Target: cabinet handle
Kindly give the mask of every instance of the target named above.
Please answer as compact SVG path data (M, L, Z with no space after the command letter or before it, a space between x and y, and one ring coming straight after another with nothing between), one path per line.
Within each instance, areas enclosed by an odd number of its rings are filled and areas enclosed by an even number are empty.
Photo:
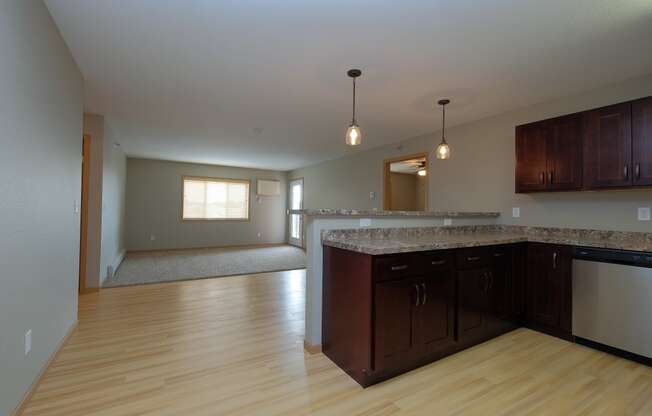
M494 257L502 257L506 254L503 253L494 253Z
M488 272L489 282L488 287L488 291L492 289L493 288L494 280L494 276L492 271Z
M541 184L545 184L545 172L542 171L540 174L540 178Z
M423 295L422 305L426 305L428 299L427 296L427 288L425 283L422 283Z
M637 163L635 165L635 176L638 181L640 178L640 165L641 164Z
M406 270L408 267L408 265L401 265L397 266L393 266L391 267L391 271L397 271Z
M481 258L478 256L474 256L470 257L467 257L467 261L473 262L476 261L477 261Z
M432 260L431 265L435 266L442 265L446 263L446 260L441 260L437 261L433 261Z
M629 179L629 167L628 165L624 165L624 169L623 170L625 179Z
M420 292L420 286L418 285L414 285L414 286L416 290L416 297L415 306L417 306L417 308L420 304L421 293Z
M548 174L548 182L549 184L553 184L553 171L550 171Z
M557 256L558 256L557 252L554 252L553 255L553 269L556 269L557 267Z

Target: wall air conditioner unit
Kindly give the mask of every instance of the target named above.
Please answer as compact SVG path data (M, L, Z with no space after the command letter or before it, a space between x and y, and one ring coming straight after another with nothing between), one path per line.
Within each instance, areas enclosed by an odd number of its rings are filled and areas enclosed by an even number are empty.
M277 180L269 180L257 179L257 196L280 196L281 190L281 182Z

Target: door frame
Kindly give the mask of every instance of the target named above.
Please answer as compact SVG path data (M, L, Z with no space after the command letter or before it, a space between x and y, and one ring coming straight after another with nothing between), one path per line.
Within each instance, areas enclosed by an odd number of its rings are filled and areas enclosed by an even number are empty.
M303 216L299 214L299 225L300 233L299 239L292 238L291 233L291 219L293 214L288 214L288 244L303 248L304 242L304 231ZM304 180L304 177L294 178L288 181L288 213L291 209L292 195L292 186L293 182L301 182L301 204L300 209L304 208L303 207L304 195Z
M428 151L420 153L402 156L386 159L383 162L383 210L390 210L391 202L391 183L390 172L391 164L401 161L424 158L425 160L426 178L426 182L424 200L424 210L427 211L429 204L428 198L429 180L431 174L430 170L429 155Z
M84 133L82 144L82 167L81 190L80 219L80 240L79 263L79 282L78 287L79 293L84 293L87 291L86 284L87 246L88 240L88 208L89 190L90 168L90 162L91 136Z

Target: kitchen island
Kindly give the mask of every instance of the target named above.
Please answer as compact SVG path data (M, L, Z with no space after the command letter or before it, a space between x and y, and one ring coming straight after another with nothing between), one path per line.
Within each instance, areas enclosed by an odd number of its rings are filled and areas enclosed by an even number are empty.
M521 326L527 327L568 340L572 340L572 261L575 247L596 247L649 253L652 249L652 236L647 233L637 233L492 225L474 226L330 230L321 233L324 248L323 311L323 352L362 386L367 386L470 347Z

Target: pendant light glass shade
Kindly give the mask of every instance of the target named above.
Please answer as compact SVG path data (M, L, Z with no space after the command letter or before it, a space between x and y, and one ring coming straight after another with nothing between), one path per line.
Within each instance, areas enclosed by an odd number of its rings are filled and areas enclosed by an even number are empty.
M447 99L438 100L438 104L442 106L442 139L441 143L437 147L436 152L436 158L442 160L449 159L451 154L450 148L445 138L445 106L451 102Z
M358 69L352 69L347 72L348 76L352 78L353 82L353 103L352 120L350 125L346 133L346 144L350 146L356 146L361 144L362 138L362 133L356 121L356 78L361 75L361 71Z
M418 176L422 176L422 177L427 175L427 170L426 172L425 168L423 168L417 171Z
M437 159L449 159L450 157L450 148L448 144L444 141L445 142L440 143L437 148L436 151L436 155Z
M362 137L362 133L360 129L357 125L353 124L347 129L346 136L346 144L350 146L356 146L361 144Z

